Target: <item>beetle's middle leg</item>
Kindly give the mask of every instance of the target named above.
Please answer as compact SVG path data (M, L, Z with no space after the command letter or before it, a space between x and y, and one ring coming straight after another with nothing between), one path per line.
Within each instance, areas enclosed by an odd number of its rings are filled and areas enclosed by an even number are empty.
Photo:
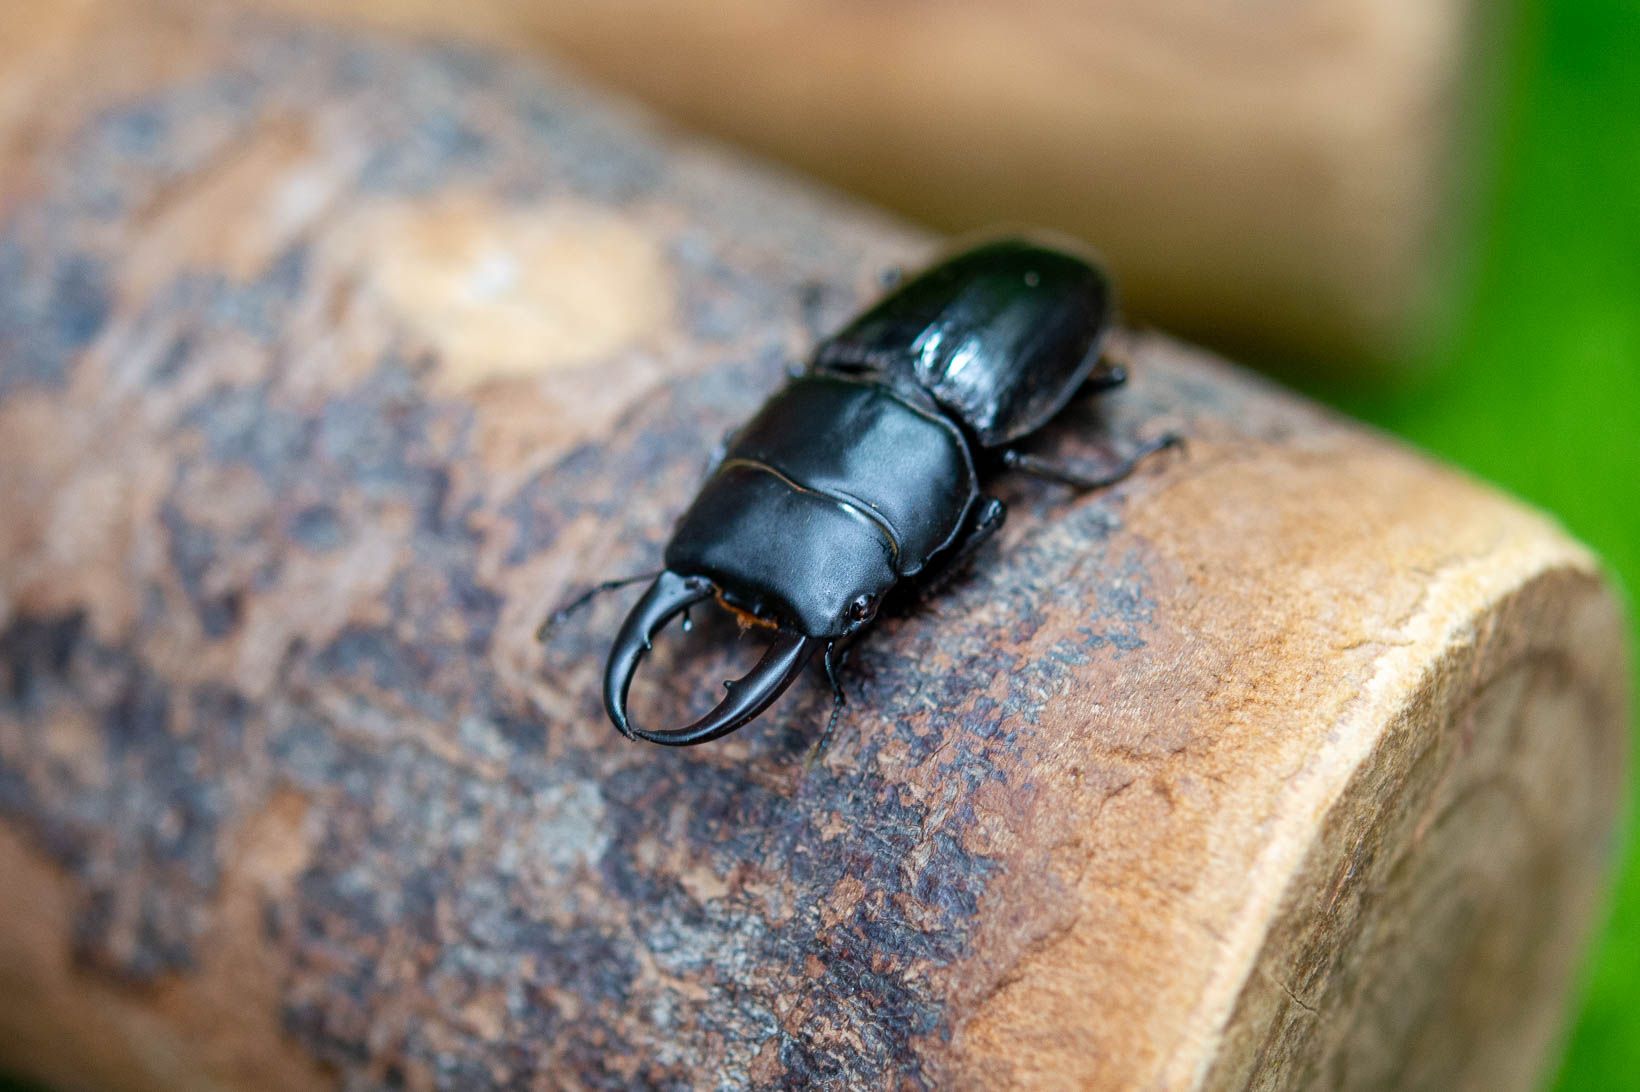
M1183 437L1179 433L1170 432L1143 444L1115 465L1096 473L1089 473L1010 448L1002 451L1001 458L1004 466L1041 479L1068 486L1078 491L1090 491L1114 485L1129 477L1146 458L1163 450L1183 445Z
M799 291L799 309L802 322L811 342L820 343L830 333L832 324L826 321L826 297L832 290L830 285L820 280L808 280L801 284ZM890 292L906 280L906 270L899 266L888 266L880 269L877 278L879 289Z
M1077 396L1081 397L1097 395L1125 385L1129 378L1129 372L1123 357L1112 355L1108 350L1100 359L1095 367L1077 391Z
M1128 382L1130 354L1128 341L1119 330L1105 340L1104 344L1095 350L1098 355L1086 378L1077 389L1075 397L1082 398L1097 395L1117 388Z
M985 496L966 534L934 568L921 578L916 587L916 597L921 600L936 593L962 572L966 564L983 545L1000 530L1006 520L1007 506L998 498Z

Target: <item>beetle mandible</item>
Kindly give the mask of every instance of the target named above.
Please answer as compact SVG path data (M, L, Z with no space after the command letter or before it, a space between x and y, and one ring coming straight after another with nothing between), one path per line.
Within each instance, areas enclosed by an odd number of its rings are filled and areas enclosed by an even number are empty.
M725 449L664 548L664 567L626 618L610 651L603 682L603 702L613 723L626 737L670 745L699 744L738 730L765 711L820 652L838 705L837 660L897 590L928 590L1001 528L1007 510L982 485L1001 470L1017 470L1084 490L1115 484L1147 455L1178 440L1172 433L1140 446L1110 472L1095 476L1052 464L1013 446L1053 418L1077 392L1106 390L1125 382L1126 371L1103 356L1114 313L1110 285L1099 265L1064 248L1021 238L1003 238L960 252L908 279L817 348L807 369L770 397L754 417L727 439ZM707 598L774 634L762 659L704 716L683 728L655 730L637 726L628 711L628 692L638 666L662 627ZM599 585L553 615L557 620L598 593L646 578L635 577Z

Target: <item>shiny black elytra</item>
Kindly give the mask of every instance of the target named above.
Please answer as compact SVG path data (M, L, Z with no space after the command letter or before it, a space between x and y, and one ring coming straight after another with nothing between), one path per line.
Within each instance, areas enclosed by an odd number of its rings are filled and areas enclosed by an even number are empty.
M1126 380L1125 370L1101 358L1112 319L1112 296L1105 274L1090 260L1028 240L1004 239L962 252L909 279L817 349L809 369L772 396L750 422L731 435L704 486L674 528L661 571L619 630L607 664L602 695L610 718L624 735L669 745L696 745L741 728L770 707L821 649L838 706L837 656L865 630L896 589L929 590L1002 526L1006 508L981 490L985 479L1007 467L1087 490L1125 478L1146 454L1176 441L1172 435L1143 446L1108 473L1092 477L1043 462L1010 446L1050 421L1079 390L1106 390ZM725 684L728 693L710 713L684 728L651 731L633 724L626 707L631 680L658 632L678 614L709 598L775 633L771 645L749 675ZM559 619L595 594L645 577L602 583L554 615Z

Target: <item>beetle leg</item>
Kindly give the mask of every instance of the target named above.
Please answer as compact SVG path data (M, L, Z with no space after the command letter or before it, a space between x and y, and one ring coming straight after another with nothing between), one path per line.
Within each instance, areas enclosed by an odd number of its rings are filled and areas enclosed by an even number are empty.
M1104 357L1096 368L1084 382L1077 393L1081 395L1094 395L1105 392L1123 385L1128 381L1129 375L1126 365Z
M545 641L551 630L583 607L598 595L646 580L653 580L660 573L654 571L602 582L592 586L555 609L540 625L536 633L537 640Z
M831 641L825 646L823 663L827 679L833 694L833 707L821 736L810 750L804 766L812 766L824 752L832 737L835 726L846 703L846 696L838 678L838 672L846 663L853 650L853 642ZM834 650L837 654L834 660Z
M611 650L604 681L604 703L611 718L623 735L661 744L679 746L706 742L738 729L762 713L791 685L821 643L819 639L786 632L779 633L757 665L743 678L725 683L726 695L710 713L682 729L659 731L643 729L631 724L626 707L631 682L644 655L652 649L654 638L665 625L688 607L714 595L712 583L700 577L685 577L668 570L662 572L626 619Z
M1121 331L1116 331L1113 336L1107 337L1099 352L1099 359L1077 393L1084 395L1093 395L1113 389L1126 383L1129 377L1129 355L1127 339L1119 336Z
M819 342L825 336L824 322L825 296L828 290L826 283L816 280L811 280L804 283L799 290L799 305L803 325L811 342Z
M1068 486L1079 491L1089 491L1111 486L1130 476L1147 457L1165 449L1182 446L1183 438L1179 433L1170 432L1144 444L1114 467L1098 474L1089 474L1010 448L1003 451L1001 457L1005 467L1039 478Z
M1000 530L1006 520L1007 510L1005 504L996 497L985 497L966 535L939 564L938 568L921 579L916 590L918 598L925 598L937 592L962 571L965 564L981 546Z

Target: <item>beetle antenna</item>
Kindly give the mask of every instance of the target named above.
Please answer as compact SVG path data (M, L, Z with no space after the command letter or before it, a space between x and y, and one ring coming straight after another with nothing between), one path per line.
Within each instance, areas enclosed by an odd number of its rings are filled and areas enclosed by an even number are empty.
M553 629L585 606L598 595L637 583L652 580L658 576L660 570L602 582L592 586L559 606L539 625L536 635L537 641L545 641Z

